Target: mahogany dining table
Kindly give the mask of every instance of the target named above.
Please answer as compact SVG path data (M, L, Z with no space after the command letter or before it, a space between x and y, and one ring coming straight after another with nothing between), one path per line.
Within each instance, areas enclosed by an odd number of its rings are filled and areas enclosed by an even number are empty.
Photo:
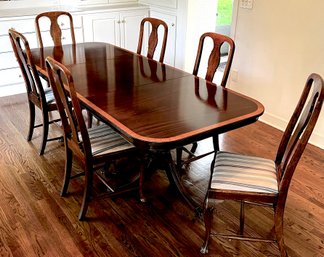
M206 81L187 72L158 62L108 43L92 42L69 45L32 49L33 59L40 74L46 78L45 57L50 56L62 63L71 71L78 97L81 103L104 122L108 123L143 152L143 160L146 152L157 152L160 160L166 164L166 171L171 184L175 186L190 206L197 208L197 204L187 193L171 155L171 150L184 145L188 144L253 123L263 114L264 108L262 104L251 98L231 90Z

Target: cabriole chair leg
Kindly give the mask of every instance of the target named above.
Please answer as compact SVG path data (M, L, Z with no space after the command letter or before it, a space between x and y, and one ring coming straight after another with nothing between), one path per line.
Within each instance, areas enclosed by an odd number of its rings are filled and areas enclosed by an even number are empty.
M206 208L204 213L205 231L205 235L204 242L200 250L201 253L204 254L208 253L208 245L210 237L211 231L211 226L213 218L213 213L214 209L213 207L210 207Z

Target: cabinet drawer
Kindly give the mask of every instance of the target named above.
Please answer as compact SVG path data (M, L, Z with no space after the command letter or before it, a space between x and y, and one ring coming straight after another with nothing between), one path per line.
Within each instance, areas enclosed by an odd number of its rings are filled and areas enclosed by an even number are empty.
M4 35L0 36L0 53L4 52L13 51L11 43L9 37L8 32L8 30L6 35ZM36 35L35 33L24 33L24 35L28 41L30 48L36 48L38 45Z
M35 32L35 24L34 19L26 19L22 20L22 19L20 20L1 20L0 23L0 35L7 35L10 28L14 28L16 30L21 33L31 32Z
M0 86L3 85L13 84L22 83L24 82L24 80L22 76L20 68L14 68L10 69L0 70Z
M18 62L17 61L14 53L12 52L7 52L5 53L0 53L0 70L2 69L11 68L15 68L19 66Z
M49 31L46 31L42 32L42 39L44 47L49 46L53 46L53 41ZM62 30L62 44L71 44L72 42L71 36L70 32L71 33L70 29L64 29L66 30ZM75 34L75 38L76 42L83 42L83 30L80 28L74 30Z

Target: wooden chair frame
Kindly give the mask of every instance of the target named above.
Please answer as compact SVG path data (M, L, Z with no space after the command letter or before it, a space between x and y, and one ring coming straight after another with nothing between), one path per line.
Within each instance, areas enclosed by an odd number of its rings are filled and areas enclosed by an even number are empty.
M120 140L117 142L110 142L107 148L111 150L107 152L94 155L92 149L91 139L85 123L79 101L75 90L72 76L70 72L67 68L50 57L46 57L46 66L51 86L52 86L64 130L64 138L66 159L65 168L65 174L64 181L61 193L62 197L66 195L70 179L85 175L85 186L82 204L79 215L79 220L83 220L86 214L92 192L94 171L99 167L104 167L108 163L126 155L135 153L136 148L124 139L107 124L104 131L109 130L104 136L100 136L100 143L103 143L103 137L109 134L106 142L114 140L115 135L119 135ZM116 190L107 183L99 173L98 178L107 186L110 192L107 196L112 196L138 188L131 185L128 187L124 185ZM71 174L72 166L72 156L77 158L84 167L84 172L78 173L72 176ZM138 181L136 176L132 182ZM126 147L120 147L124 142ZM142 194L141 187L140 194Z
M228 59L225 68L220 86L225 87L227 82L234 55L235 49L235 43L230 37L216 33L212 32L207 32L202 34L200 38L197 53L195 62L193 70L193 75L197 76L198 74L202 56L204 50L204 46L206 38L211 38L213 42L213 48L209 56L208 61L207 71L205 77L206 80L212 82L215 74L220 63L221 57L221 47L224 43L228 43L229 47ZM214 150L204 154L197 156L194 154L198 146L197 142L193 143L191 149L189 150L185 147L180 147L176 149L177 155L177 164L178 170L184 165L197 160L215 152L219 150L219 139L217 134L213 138L213 146ZM188 152L188 160L182 160L182 151Z
M35 65L33 62L33 60L28 41L22 34L18 32L13 29L9 29L9 36L13 49L24 79L27 93L30 118L28 133L27 137L27 141L31 141L33 135L34 129L41 126L43 127L42 140L40 149L39 154L41 155L44 153L47 141L51 141L60 139L63 137L48 138L49 124L59 121L59 119L49 120L49 113L57 110L55 101L48 102L46 97L46 93L50 93L51 88L47 88L45 92ZM35 107L40 108L42 115L43 124L35 124Z
M241 201L240 228L240 235L221 235L213 232L214 235L226 236L234 239L272 241L267 239L253 238L243 236L244 222L244 203L251 203L263 204L274 207L274 225L276 238L281 256L286 257L287 254L284 243L283 227L284 219L284 211L290 183L297 165L305 148L318 119L323 104L324 94L324 83L321 77L316 74L311 74L308 78L305 86L297 106L289 122L280 142L274 163L275 163L278 185L278 193L258 193L230 190L211 189L211 183L213 174L217 169L212 163L211 168L211 176L204 205L204 217L206 230L204 242L201 248L202 253L208 252L208 244L211 233L211 227L214 207L210 203L210 199L231 200Z
M157 47L159 38L158 37L158 28L163 25L164 30L164 34L161 49L159 61L163 63L164 58L165 54L167 41L168 33L168 28L167 24L163 21L159 19L153 18L145 18L141 21L140 28L139 39L137 51L138 54L141 54L143 46L143 40L144 36L145 24L148 23L151 25L151 30L149 35L147 57L151 59L153 59L156 48Z
M61 16L67 16L69 19L71 36L72 44L76 44L75 38L73 20L72 16L70 13L63 11L52 11L50 12L46 12L38 14L35 19L36 27L36 32L39 44L39 45L42 49L44 47L43 43L41 30L40 27L40 19L44 17L47 17L50 21L50 34L52 38L55 47L56 46L62 46L62 31L60 26L58 23L58 18Z

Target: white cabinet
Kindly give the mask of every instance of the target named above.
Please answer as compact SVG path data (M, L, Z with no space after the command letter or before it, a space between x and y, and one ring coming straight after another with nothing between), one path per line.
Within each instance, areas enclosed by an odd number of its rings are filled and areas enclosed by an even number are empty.
M34 48L38 47L37 37L35 31L35 16L27 16L23 18L4 18L0 19L0 96L23 92L25 91L24 81L17 61L12 48L8 34L8 29L13 28L24 35L28 40L30 48ZM76 42L83 42L82 16L78 15L73 17ZM62 27L62 43L67 44L71 43L71 39L69 26L69 21L63 19L58 22ZM44 46L53 45L52 39L49 33L49 24L43 24L47 29L41 29Z
M140 9L138 10L123 11L117 12L117 11L88 14L84 15L83 19L84 29L84 37L85 41L90 41L105 42L120 46L127 49L132 51L136 51L138 39L140 23L143 18L148 16L148 9Z
M8 29L13 28L20 32L24 34L28 41L31 48L37 47L37 42L35 33L34 18L26 18L24 19L0 19L0 96L6 95L19 92L23 92L25 89L23 82L23 78L18 64L12 48L8 34Z
M138 2L143 3L155 6L166 7L176 9L177 7L177 0L157 0L159 1L155 0L141 0Z
M100 5L108 4L125 3L136 3L139 1L135 0L78 0L78 5L97 5L102 4Z
M167 23L168 27L168 35L167 42L166 51L164 59L164 63L169 64L167 65L175 66L176 46L176 16L174 15L169 14L162 12L164 11L151 10L150 15L150 17L157 18L162 20ZM163 37L162 33L159 37L161 40ZM157 49L162 49L158 45ZM160 40L159 44L162 41ZM158 55L156 56L159 56L159 52Z

